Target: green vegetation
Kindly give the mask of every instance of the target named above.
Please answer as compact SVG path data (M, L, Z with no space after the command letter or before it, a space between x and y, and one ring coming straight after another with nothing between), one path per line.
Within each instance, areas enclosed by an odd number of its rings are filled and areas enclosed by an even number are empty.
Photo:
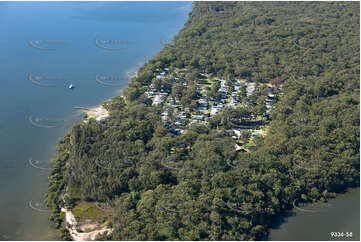
M72 209L73 214L77 217L75 218L91 219L96 220L98 215L101 213L101 210L96 207L94 203L84 202L82 202Z
M359 121L360 114L359 97L359 2L196 2L185 26L175 38L174 43L168 45L155 57L143 66L124 92L126 100L116 96L107 107L110 113L109 118L98 123L92 118L86 123L75 124L70 132L60 142L58 148L59 156L54 162L49 182L47 203L53 210L52 219L59 228L61 221L60 206L73 207L80 203L111 202L115 211L111 222L114 232L100 239L115 240L254 240L264 238L274 218L279 212L291 208L296 198L309 202L324 201L351 186L359 186ZM280 86L265 137L245 137L245 146L251 148L250 152L235 152L235 142L226 131L233 126L226 120L249 116L249 110L238 108L232 111L226 109L209 120L209 124L193 124L182 134L173 134L160 120L161 106L152 106L144 92L147 86L151 84L170 89L173 96L179 96L183 106L189 107L198 94L193 81L202 80L197 73L208 73L227 80L244 79L258 83L271 83L275 86ZM168 68L172 71L182 69L189 85L186 89L173 84L171 80L154 81L157 70ZM259 89L252 98L258 103L263 91ZM256 105L255 110L262 109L261 105Z

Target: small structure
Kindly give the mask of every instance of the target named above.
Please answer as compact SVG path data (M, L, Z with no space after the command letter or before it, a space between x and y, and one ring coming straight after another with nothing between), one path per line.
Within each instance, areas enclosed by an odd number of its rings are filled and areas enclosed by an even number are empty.
M161 118L163 122L166 122L168 119L168 113L167 112L163 112L161 115Z
M192 115L192 120L201 121L203 121L204 120L204 116L202 115Z
M237 144L235 144L235 146L236 152L240 152L238 151L245 152L249 152L244 148L242 147Z
M240 137L242 132L241 133L241 129L233 129L234 136L235 135L238 139Z
M159 79L164 79L166 77L162 75L157 75L156 78Z
M255 137L256 136L263 136L263 130L254 130L251 134L251 136Z
M163 102L166 95L160 93L154 96L152 105L158 105L162 103Z
M247 83L247 96L253 95L252 94L255 90L256 83L252 82L251 83Z
M208 104L207 100L203 99L200 99L198 102L198 109L203 110L207 110L208 108Z

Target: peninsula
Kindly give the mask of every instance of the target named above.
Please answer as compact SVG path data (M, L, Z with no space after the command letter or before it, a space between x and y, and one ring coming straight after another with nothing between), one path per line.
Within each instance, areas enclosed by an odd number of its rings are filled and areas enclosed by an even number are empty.
M90 110L86 120L75 124L57 145L58 156L53 162L46 201L52 211L51 222L61 230L63 239L82 239L80 233L91 233L89 239L110 240L260 240L266 235L276 216L295 205L317 202L324 202L351 187L359 187L359 109L359 8L359 2L195 2L184 28L155 56L141 67L124 91L124 97L115 97L97 109Z

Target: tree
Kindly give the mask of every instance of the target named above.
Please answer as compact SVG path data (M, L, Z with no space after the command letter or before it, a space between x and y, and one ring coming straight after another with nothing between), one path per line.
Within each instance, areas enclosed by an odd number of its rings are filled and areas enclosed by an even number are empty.
M274 85L278 88L281 86L283 82L282 81L280 77L277 77L275 78L270 81L272 85Z

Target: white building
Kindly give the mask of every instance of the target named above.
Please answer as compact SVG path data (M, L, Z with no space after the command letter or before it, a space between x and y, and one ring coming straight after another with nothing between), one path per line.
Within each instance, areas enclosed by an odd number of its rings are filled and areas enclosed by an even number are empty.
M240 129L233 129L234 136L235 135L238 139L240 137L242 132L241 131Z
M192 120L203 121L204 120L204 116L202 115L192 115Z
M166 95L160 93L154 96L152 105L157 105L161 104L164 100L166 96Z
M255 91L256 83L252 82L253 83L247 83L247 96L253 95L251 94Z

